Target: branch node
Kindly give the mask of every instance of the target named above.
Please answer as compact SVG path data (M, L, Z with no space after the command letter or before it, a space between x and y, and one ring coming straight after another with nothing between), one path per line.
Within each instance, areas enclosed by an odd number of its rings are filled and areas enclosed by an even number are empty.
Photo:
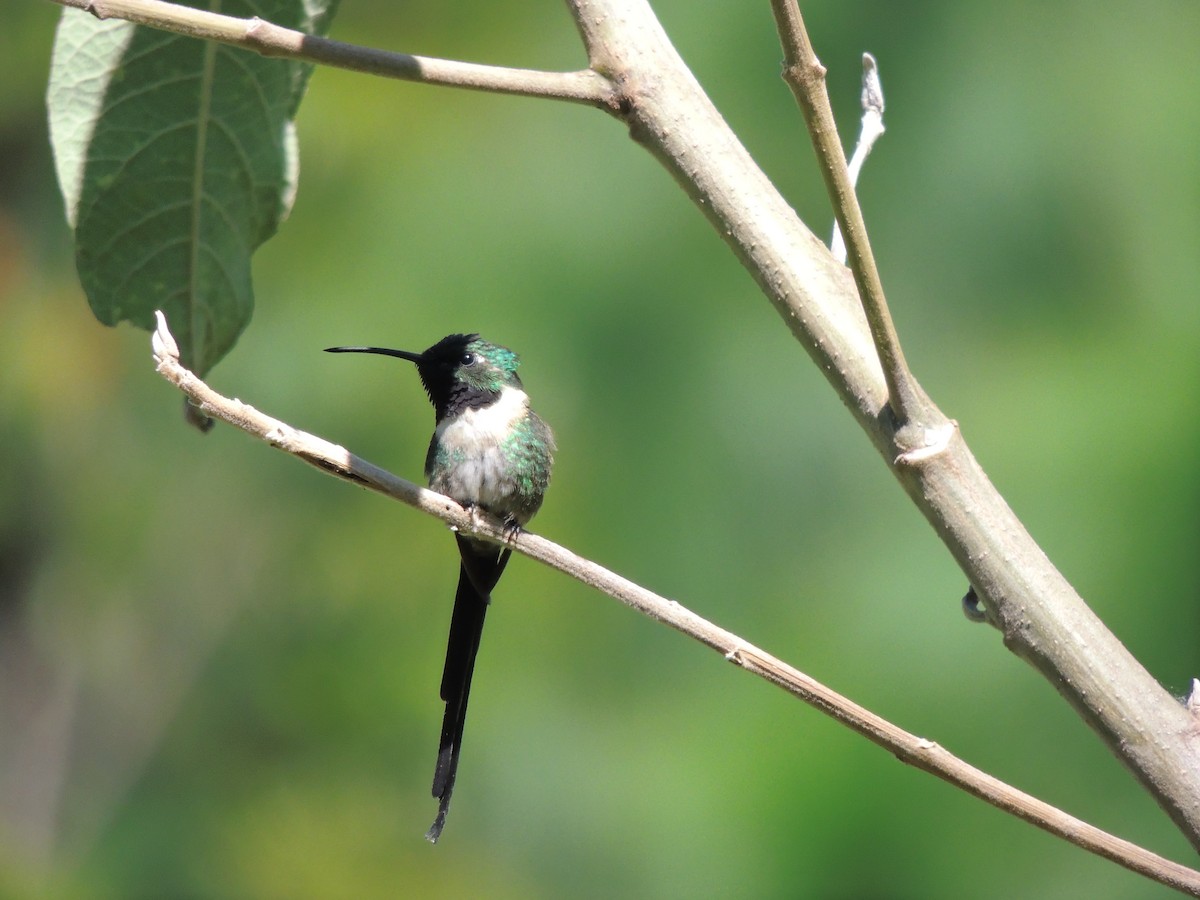
M277 447L282 447L290 439L289 429L281 423L277 427L273 428L264 435L264 441L273 446Z
M958 427L956 420L949 420L941 426L924 429L924 442L922 446L905 451L896 456L893 464L900 465L914 465L925 462L946 452L953 437L957 433Z
M248 20L243 34L246 41L258 46L259 52L266 52L262 47L262 37L264 33L269 32L271 23L255 15Z
M181 357L179 348L173 336L169 330L164 313L160 310L156 310L154 314L156 319L157 325L151 337L152 353L156 363L160 365L166 361L179 362Z
M983 623L987 621L987 617L976 590L973 585L969 585L968 590L961 600L963 615L970 621L976 623Z

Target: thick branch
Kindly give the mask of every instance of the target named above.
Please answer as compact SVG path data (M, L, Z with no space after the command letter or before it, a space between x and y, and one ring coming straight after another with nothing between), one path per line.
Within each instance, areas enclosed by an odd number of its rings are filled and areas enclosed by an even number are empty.
M922 435L901 435L887 405L889 390L853 282L755 164L687 69L644 0L568 0L588 49L591 65L621 86L630 134L650 151L676 179L741 260L870 437L914 503L929 520L983 600L990 621L1002 631L1007 647L1040 670L1146 787L1196 847L1200 849L1200 731L1194 718L1156 682L1086 605L1040 549L988 479L962 439L930 402L922 447L912 445Z
M606 78L591 70L563 73L507 68L390 52L350 44L285 28L257 18L236 18L159 0L52 0L63 6L89 11L99 19L116 18L183 35L212 40L257 52L262 55L317 63L396 79L491 92L563 100L611 109L616 107L615 93Z
M1200 873L1165 859L1076 818L973 767L935 743L905 731L748 642L701 617L673 600L668 600L542 537L523 531L512 537L502 523L474 515L447 497L422 488L369 463L341 447L287 425L235 399L223 397L180 364L178 350L161 313L157 313L159 325L151 340L158 372L187 396L204 415L226 422L330 474L349 480L441 519L454 529L511 544L517 551L554 568L721 653L731 663L778 686L894 754L901 761L928 772L1005 811L1096 854L1164 884L1200 897Z

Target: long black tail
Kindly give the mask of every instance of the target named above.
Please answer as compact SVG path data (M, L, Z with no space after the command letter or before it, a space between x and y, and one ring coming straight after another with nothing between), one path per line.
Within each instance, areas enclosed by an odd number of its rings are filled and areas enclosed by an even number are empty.
M456 777L472 676L491 592L507 564L511 552L494 545L457 536L461 559L460 574L451 621L441 693L446 705L432 790L433 796L439 800L438 814L425 837L435 844L443 830Z

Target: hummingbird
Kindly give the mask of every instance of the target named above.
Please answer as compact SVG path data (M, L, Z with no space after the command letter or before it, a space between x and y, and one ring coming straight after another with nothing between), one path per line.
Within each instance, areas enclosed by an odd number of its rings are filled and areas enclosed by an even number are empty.
M435 411L435 429L428 448L424 470L430 489L448 496L467 508L484 510L502 520L508 533L515 535L540 508L550 480L555 442L549 426L532 410L518 374L519 356L509 349L482 340L478 334L452 334L420 353L376 347L331 347L326 352L373 353L413 361ZM460 567L440 693L446 705L432 789L439 808L426 837L435 844L443 831L456 778L472 675L490 597L512 554L509 547L456 533Z

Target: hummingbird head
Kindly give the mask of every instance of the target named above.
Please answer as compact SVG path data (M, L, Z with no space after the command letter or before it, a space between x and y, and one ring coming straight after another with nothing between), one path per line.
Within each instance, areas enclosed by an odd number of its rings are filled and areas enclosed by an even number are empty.
M466 409L487 406L496 401L506 386L520 389L522 385L516 373L520 358L511 350L482 340L478 334L452 334L420 353L376 347L329 347L326 352L357 352L387 355L415 362L424 387L434 407L438 420Z

